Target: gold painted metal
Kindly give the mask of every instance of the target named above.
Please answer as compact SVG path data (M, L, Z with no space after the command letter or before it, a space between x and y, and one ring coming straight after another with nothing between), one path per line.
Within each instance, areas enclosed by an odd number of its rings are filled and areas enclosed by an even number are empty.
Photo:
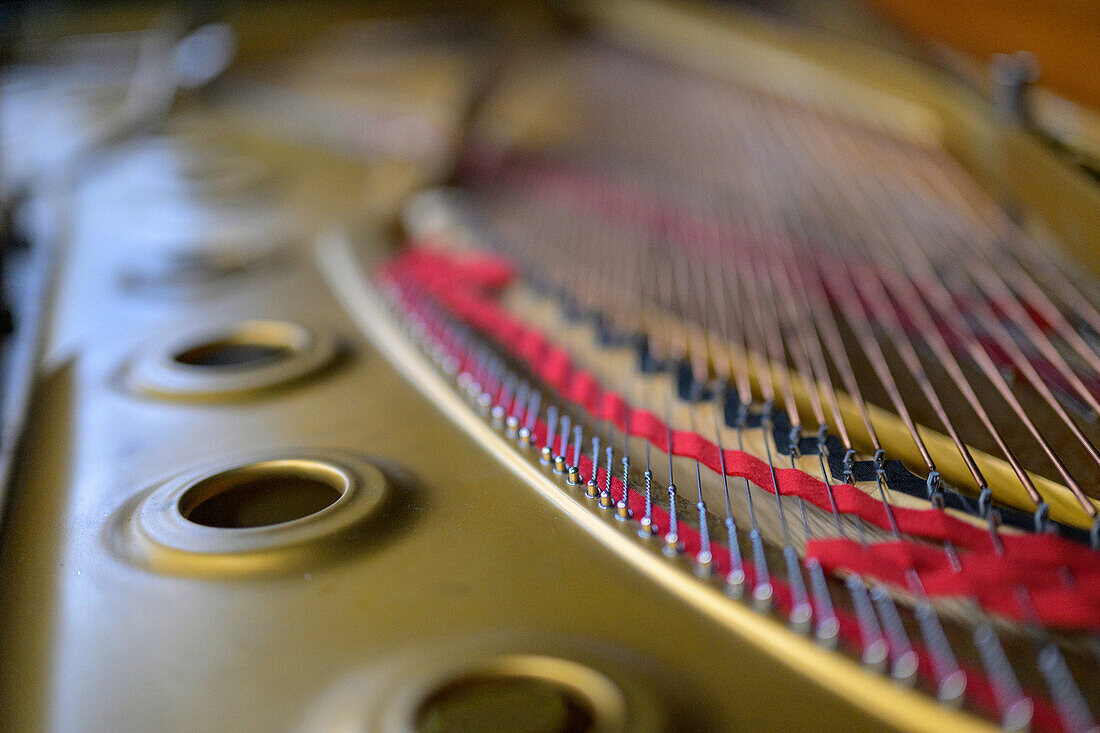
M362 252L330 237L312 258L303 255L275 277L248 279L233 293L212 286L194 300L152 304L122 298L113 268L95 256L97 242L77 239L67 247L61 280L103 295L95 302L60 300L0 539L0 726L1 730L409 730L423 701L442 685L468 674L527 675L577 687L612 730L823 730L842 722L846 730L991 730L991 725L940 705L814 643L664 558L628 524L594 512L594 503L491 428L409 343L366 283L364 266L393 252L382 230L407 194L440 174L409 162L381 160L369 165L346 154L272 136L247 109L215 111L194 100L178 108L171 131L213 130L230 148L261 157L296 176L278 187L309 238L333 224L356 230L370 217ZM998 155L1041 175L1011 175L1017 196L1046 213L1071 250L1086 251L1099 231L1097 199L1024 133L993 130L964 96L915 70L764 31L747 20L705 28L706 13L644 3L601 2L576 12L660 55L697 63L708 54L715 73L743 72L825 101L833 93L871 106L917 139L944 140L959 157L1000 186ZM338 487L340 499L311 516L265 527L225 529L188 522L178 500L214 474L259 478L285 468ZM170 359L189 346L174 335L147 347L157 334L223 335L226 321L267 323L256 334L304 354L293 369L270 362L267 377L182 377ZM130 388L117 389L117 374L135 355ZM339 366L331 361L339 339L353 352ZM847 78L855 68L874 79L874 90ZM301 342L298 323L327 324ZM895 93L904 76L916 99ZM266 389L291 379L296 389Z
M293 382L304 378L330 364L337 356L336 339L325 329L308 327L287 321L263 320L247 320L212 326L207 325L168 335L143 348L126 376L133 389L153 397L200 400L224 399ZM188 355L234 348L270 350L272 357L253 363L207 365Z
M317 250L322 271L349 313L376 345L439 409L554 506L608 548L631 563L682 602L709 616L736 636L758 646L773 658L885 723L912 731L979 730L992 728L985 722L943 707L924 695L899 687L850 660L836 655L771 619L731 599L664 560L644 546L634 532L618 532L612 519L595 515L579 495L566 493L533 463L520 456L504 438L481 419L413 347L390 320L382 301L368 284L347 239L334 232L323 239Z
M540 713L539 725L544 729L567 726L566 720L551 720L547 718L566 717L540 700L550 697L549 703L559 702L556 707L576 707L581 715L592 715L596 720L584 721L585 730L609 731L626 730L626 702L617 686L606 677L591 669L575 662L537 655L511 655L492 660L487 664L467 668L439 682L434 691L430 691L411 717L420 729L441 731L458 730L472 717L486 728L494 724L501 730L509 730L508 721L493 720L477 710L493 703L493 689L501 690L507 683L524 682L533 685L531 697L504 698L505 711L510 717L528 717L532 712ZM478 698L465 702L452 701L464 687L475 685L483 689ZM635 721L630 728L635 730L656 727ZM652 700L652 692L644 699Z
M834 683L773 662L764 648L789 641L736 636L727 625L662 588L679 570L665 567L654 581L530 487L426 398L357 331L305 254L276 276L250 278L246 288L156 304L115 294L116 273L86 239L70 246L88 256L66 260L62 282L80 282L103 299L61 301L0 542L0 730L17 732L47 730L281 730L302 728L329 691L363 670L384 670L395 656L412 649L443 650L512 630L538 642L497 646L494 655L537 655L583 664L626 689L645 689L674 729L713 731L766 728L818 729L842 718L856 732L905 727L899 717L888 722L830 691ZM114 523L141 493L188 467L228 467L288 455L283 445L333 463L343 463L328 451L365 456L386 478L390 498L344 543L317 538L315 558L304 564L270 562L261 573L162 572L134 562L113 544ZM152 400L118 388L118 370L154 335L257 318L331 326L352 352L336 367L314 373L291 389L252 392L230 401ZM297 172L288 205L313 232L328 222L358 222L363 165L332 153L244 139L241 145ZM361 255L376 262L393 250L387 239L372 236ZM592 655L579 638L614 648L614 666ZM788 696L815 701L813 706L779 706ZM209 114L208 125L229 124Z
M592 640L510 634L496 634L462 640L429 649L413 647L376 668L363 670L342 681L315 704L303 729L308 732L377 731L381 733L403 733L426 729L421 727L425 703L451 688L472 681L490 683L495 680L528 680L558 687L585 706L590 717L588 730L601 733L668 730L670 722L655 690L623 660L631 657L630 652Z
M143 493L136 501L127 502L106 527L105 543L126 561L159 574L232 577L281 573L301 567L316 567L346 551L350 534L371 532L370 520L380 512L389 493L385 477L368 460L351 453L293 451L269 452L254 457L192 469ZM271 484L276 492L280 481L309 480L331 487L338 496L332 504L306 516L273 524L231 528L204 526L188 518L195 508L215 494L241 486ZM277 505L269 511L279 512Z

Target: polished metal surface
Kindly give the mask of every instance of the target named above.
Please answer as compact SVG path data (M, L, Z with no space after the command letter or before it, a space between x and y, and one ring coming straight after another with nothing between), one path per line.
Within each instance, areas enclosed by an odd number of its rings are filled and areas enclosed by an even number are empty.
M276 7L183 32L174 18L133 21L140 30L88 35L34 50L0 84L4 194L18 190L32 243L45 327L20 331L3 357L22 361L23 391L6 392L0 456L17 455L0 528L0 730L593 731L1095 729L1097 632L995 613L969 597L928 594L915 570L907 588L824 566L806 550L815 540L858 537L865 547L908 539L891 512L939 509L998 540L1030 535L1032 527L1001 526L991 511L1023 511L1039 530L1061 532L1087 554L1100 496L1084 463L1095 434L1091 381L986 412L982 402L1002 384L1009 399L1046 378L984 368L980 353L852 314L945 295L926 280L823 267L815 257L874 261L884 251L912 268L939 225L899 199L858 190L844 171L859 164L900 190L927 154L993 205L1026 213L1022 233L1079 265L1080 303L1093 304L1100 189L980 98L926 67L838 40L816 39L725 8L614 0L465 15L324 9L299 22ZM710 270L695 253L673 254L674 226L647 243L603 220L615 197L589 193L597 214L543 208L531 178L506 173L528 159L570 163L693 206L735 200L750 225L761 201L778 202L769 224L836 222L829 250L761 249ZM492 296L509 317L544 334L598 385L609 385L663 426L666 438L595 416L505 343L443 307L464 260L499 257L516 271ZM781 493L780 470L849 484L886 509L880 526ZM402 255L424 250L457 259L434 301L392 275ZM1074 376L1100 356L1077 318L1045 355ZM760 143L755 149L690 106L716 98L742 105L730 119ZM727 449L766 461L774 492L726 470ZM991 298L1031 286L1058 299L1036 268L1001 287L984 271L972 275ZM815 276L843 278L861 298L834 310L807 283ZM672 449L674 430L717 444L719 471ZM752 163L729 189L719 153L733 139ZM896 491L887 458L927 483L928 497ZM1000 433L1016 417L1035 421L1035 450L1015 463L1021 431ZM897 165L876 167L860 136L875 137ZM31 406L17 454L7 437L24 401ZM790 129L804 149L767 146L768 131ZM932 305L917 314L925 331L953 314ZM949 270L951 250L933 249L926 274ZM942 505L941 488L965 498L973 513ZM973 396L954 392L978 372L988 380ZM626 328L650 336L641 361ZM1042 459L1070 452L1069 466L1052 472ZM827 436L848 455L829 463ZM954 546L924 543L958 561ZM715 314L738 314L719 331ZM856 479L854 463L877 469Z

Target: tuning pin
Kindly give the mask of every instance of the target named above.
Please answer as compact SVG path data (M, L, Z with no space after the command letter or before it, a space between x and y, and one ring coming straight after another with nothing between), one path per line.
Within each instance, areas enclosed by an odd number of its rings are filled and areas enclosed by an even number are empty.
M813 607L809 601L798 555L791 545L784 547L783 554L786 562L792 606L789 615L789 624L800 633L806 634L810 631L813 612Z
M753 604L758 610L763 612L771 609L774 593L774 589L770 581L767 559L764 549L762 537L759 531L755 528L750 531L750 540L753 550L753 556L756 573L756 580L752 593Z
M611 494L612 469L613 461L613 447L609 446L605 448L606 458L605 481L603 490L599 493L599 505L601 508L608 509L612 507L614 503Z
M597 469L599 457L599 450L600 442L598 436L593 436L592 441L592 464L591 475L586 485L586 497L593 499L598 498L599 492L597 478Z
M560 475L564 474L566 470L566 461L565 456L571 421L570 416L566 415L561 418L561 435L559 451L553 457L553 470L555 474Z
M935 611L927 601L922 601L915 606L914 613L930 657L937 684L937 698L943 703L950 705L958 705L962 703L967 681L965 673L959 668L953 652Z
M579 464L581 450L583 429L581 425L577 424L573 429L574 443L572 464L568 468L566 481L569 486L578 486L581 482Z
M622 460L622 492L620 500L616 505L616 519L623 521L627 520L631 518L631 512L629 508L629 459L625 454Z
M695 565L694 569L697 576L702 577L709 577L713 572L713 556L707 521L707 512L704 501L699 501L696 506L699 519L700 548L695 558Z
M863 647L862 660L864 664L878 671L884 671L888 658L888 646L883 634L866 589L858 575L848 576L846 584L850 594L860 632Z
M879 585L871 587L870 596L882 621L882 628L889 647L892 659L890 673L895 680L907 685L914 683L918 667L918 658L912 647L899 614L891 596Z
M816 559L810 558L806 563L811 579L811 586L814 596L814 603L818 619L814 629L814 635L819 644L828 648L836 647L840 629L840 625L833 606L825 573L820 563Z
M643 475L644 477L644 494L645 508L644 515L640 521L640 526L638 532L640 536L647 539L652 537L660 530L652 520L652 471L647 468Z
M493 427L500 430L503 426L506 413L506 405L510 404L512 398L512 394L515 378L514 373L508 372L506 375L496 404L492 406L490 414Z
M674 484L668 486L670 512L669 529L664 538L664 545L663 552L670 557L677 555L682 549L678 534L678 525L676 499L677 490Z
M505 421L505 433L507 438L514 440L517 438L520 422L521 414L526 402L529 389L529 384L525 381L521 381L515 395L511 406L511 410Z
M529 398L526 410L526 417L524 426L520 430L520 442L525 447L529 447L533 444L534 438L534 434L541 401L541 394L537 389L533 389L529 394Z
M1013 733L1021 733L1029 729L1033 715L1034 707L1031 699L1026 696L991 624L987 621L983 621L974 628L973 638L1001 713L1001 727Z
M553 459L552 446L558 418L558 408L554 405L550 405L547 409L547 437L546 442L540 450L540 462L544 465L550 465Z
M727 539L729 562L729 570L725 578L726 592L730 597L737 598L743 597L746 583L746 574L743 567L743 562L738 541L738 535L735 521L732 516L728 516L725 521L727 532Z

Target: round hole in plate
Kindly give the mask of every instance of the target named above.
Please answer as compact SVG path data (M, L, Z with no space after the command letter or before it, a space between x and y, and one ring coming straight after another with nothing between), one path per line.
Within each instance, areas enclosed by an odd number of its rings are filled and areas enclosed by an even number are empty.
M216 474L198 482L180 496L178 506L180 514L188 521L208 527L226 529L238 529L270 526L298 520L316 514L337 502L348 488L345 475L320 463L273 461L246 466Z
M203 576L238 577L282 572L346 558L349 548L359 548L367 531L377 540L393 528L375 520L391 493L388 479L371 460L357 453L336 450L290 449L271 453L264 451L195 467L151 487L122 506L107 528L109 543L127 561L161 573Z
M279 320L243 320L216 325L203 326L178 333L169 333L148 345L131 364L127 372L128 383L137 390L152 397L202 400L233 398L301 380L333 362L338 354L336 338L325 329Z
M172 362L182 367L221 368L242 368L255 369L283 361L307 349L312 340L308 331L295 324L273 321L244 321L219 330L212 330L181 341L171 353Z
M399 653L387 663L377 661L338 683L313 707L304 730L313 733L340 731L375 731L393 733L478 730L569 733L623 733L633 731L653 733L670 730L662 702L640 671L653 663L624 650L588 640L547 635L505 634L434 640Z
M444 733L463 730L495 730L510 733L544 732L553 733L584 733L593 730L596 718L591 706L574 690L550 680L521 676L495 676L481 675L461 678L453 681L431 694L421 705L416 718L416 730L420 733Z
M173 357L175 361L188 366L209 367L215 368L224 367L253 367L272 363L289 357L295 352L291 347L280 344L271 344L225 339L195 346L177 353Z

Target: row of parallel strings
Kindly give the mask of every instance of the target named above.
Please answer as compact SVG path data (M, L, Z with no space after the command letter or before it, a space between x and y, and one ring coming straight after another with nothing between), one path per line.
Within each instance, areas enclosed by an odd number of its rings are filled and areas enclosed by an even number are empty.
M646 333L664 357L687 358L701 386L715 371L743 397L742 417L754 408L783 409L795 432L814 434L831 422L846 450L854 447L836 392L852 397L872 452L887 451L868 413L867 402L884 405L900 416L931 475L938 467L916 423L929 419L948 434L979 489L989 485L970 453L978 429L1008 463L1038 511L1046 501L1024 468L1038 453L1092 518L1096 513L1077 476L1091 476L1098 458L1088 431L1096 414L1097 353L1089 339L1100 331L1100 317L1083 289L986 201L946 155L821 112L598 52L571 54L561 65L579 100L584 136L548 150L513 151L509 162L480 182L482 212L516 260L585 310L598 312L621 331ZM791 619L817 609L815 632L829 634L831 602L818 565L799 559L792 529L803 539L827 533L872 540L879 535L834 509L831 523L813 510L723 479L732 582L744 582L736 533L746 520L731 508L730 491L747 500L749 547L757 565L753 597L769 594L768 558L760 547L759 503L772 500L778 525L772 535L781 547L795 601ZM912 652L888 594L854 577L847 586L864 635L865 660L888 656L896 676L912 663ZM961 695L960 672L915 572L909 585L925 647L932 652L939 694L946 700ZM995 686L1005 719L1021 713L1020 687L989 621L975 608L974 642ZM1080 695L1065 692L1064 662L1040 668L1070 727L1091 719ZM609 467L615 444L628 456L631 437L607 425L602 433ZM686 427L723 441L724 427L701 425L688 410ZM649 388L636 373L618 387L637 397ZM802 381L810 402L802 412L795 407L794 382ZM669 509L675 508L677 475L668 461ZM1058 656L1050 639L1039 643L1039 659ZM1060 422L1072 440L1051 438L1050 422ZM777 457L766 428L762 441L772 466ZM879 497L890 508L890 487L878 476ZM696 462L700 517L707 512ZM1042 424L1032 417L1038 404L1051 413ZM1014 415L1023 427L1006 431L1005 415ZM748 423L738 420L735 440L742 444ZM673 400L666 395L663 411L673 423ZM704 553L713 552L703 520ZM653 472L646 445L646 487Z
M744 262L757 273L743 295L779 301L765 328L753 327L761 353L826 386L842 387L856 402L860 424L875 451L882 447L863 401L888 408L902 419L929 475L937 472L936 456L916 426L919 422L947 433L978 491L990 485L972 456L975 447L1004 459L1037 511L1048 501L1027 470L1051 477L1068 488L1083 513L1094 520L1098 513L1086 490L1100 478L1097 419L1100 414L1100 357L1096 347L1100 316L1084 287L1060 268L1053 255L1017 229L944 152L900 140L883 131L848 123L830 114L747 91L734 92L706 80L614 59L610 63L580 64L584 138L544 160L513 172L545 200L562 188L539 167L566 164L598 178L570 200L558 200L582 219L593 215L624 230L656 252L639 254L636 245L625 243L609 282L625 292L634 281L655 291L650 300L698 324L736 321L735 304L722 286L704 303L682 288L658 293L657 278L669 274L674 285L693 282L680 271L711 270L704 263ZM767 378L760 387L777 391L793 422L814 431L827 418L847 443L849 431L835 404L811 404L807 415L794 413L779 384ZM547 258L573 281L592 271L603 250L584 248L568 259L550 250ZM640 279L626 261L646 263L655 273ZM594 187L612 201L601 210L588 196ZM617 292L594 283L594 293Z

